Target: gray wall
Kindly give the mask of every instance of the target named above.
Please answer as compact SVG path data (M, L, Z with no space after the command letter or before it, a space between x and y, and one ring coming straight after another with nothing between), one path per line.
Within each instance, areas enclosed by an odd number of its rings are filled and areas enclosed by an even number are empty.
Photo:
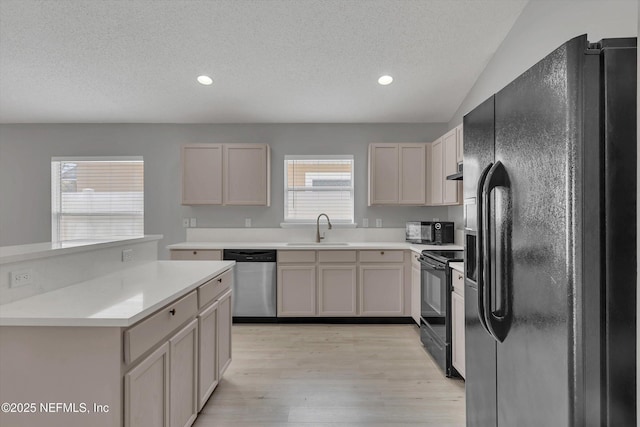
M449 123L449 128L454 127L462 122L463 115L470 111L487 98L502 88L564 42L576 36L586 33L592 43L604 38L625 37L636 37L638 32L637 12L638 0L615 1L610 0L530 0L506 37L466 97Z
M145 162L145 233L165 235L159 245L161 259L168 256L163 246L185 240L186 234L182 226L182 217L197 217L198 227L244 227L244 217L252 217L253 227L278 227L283 220L283 163L285 154L355 154L355 209L356 223L364 217L369 218L371 227L375 224L375 218L382 218L384 227L403 227L406 220L437 218L443 219L448 217L448 208L406 207L367 207L367 150L369 142L430 142L447 131L447 124L273 124L269 125L127 124L13 124L0 126L0 246L51 241L50 192L50 159L56 156L143 155ZM272 207L255 207L181 206L180 179L180 147L182 143L222 142L226 143L261 142L270 144L272 157Z

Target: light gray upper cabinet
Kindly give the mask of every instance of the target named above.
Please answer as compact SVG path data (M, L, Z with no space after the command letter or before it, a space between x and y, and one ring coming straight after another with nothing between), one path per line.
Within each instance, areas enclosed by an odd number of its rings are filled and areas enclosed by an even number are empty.
M426 199L427 143L375 143L369 145L369 205L425 205Z
M462 147L460 139L462 138L462 127L460 126L451 130L431 144L431 159L430 188L431 192L429 202L430 205L457 205L462 203L462 186L461 181L446 180L447 176L454 174L458 171L457 164L462 155Z
M270 206L270 147L266 144L190 144L182 147L182 205L247 205Z
M463 125L461 124L455 128L457 133L457 162L462 164L463 160Z
M461 189L459 185L460 181L446 180L446 176L457 173L457 147L458 149L457 136L458 133L456 127L443 136L443 162L442 166L443 170L443 199L442 203L446 205L454 205L459 204Z
M182 147L182 204L187 205L210 204L214 205L223 203L222 191L223 171L223 152L222 145L218 144L193 144Z
M439 205L443 204L443 187L444 183L443 168L443 138L441 137L432 143L431 152L431 166L430 181L431 195L429 204L434 205Z

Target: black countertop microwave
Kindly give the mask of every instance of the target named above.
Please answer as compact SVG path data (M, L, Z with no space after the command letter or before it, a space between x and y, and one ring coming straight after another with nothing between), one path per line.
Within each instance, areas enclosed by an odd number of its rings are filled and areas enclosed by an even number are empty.
M412 243L438 245L454 243L454 231L455 229L454 222L436 221L411 221L406 223L406 241Z

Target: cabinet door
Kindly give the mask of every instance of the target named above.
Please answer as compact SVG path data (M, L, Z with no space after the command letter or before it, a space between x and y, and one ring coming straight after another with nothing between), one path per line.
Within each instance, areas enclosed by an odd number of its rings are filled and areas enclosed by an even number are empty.
M443 203L443 155L444 157L443 148L443 139L439 138L438 140L432 143L431 150L431 205L439 205Z
M165 343L126 374L124 380L124 427L169 427L169 343Z
M463 126L461 123L460 125L456 127L457 137L456 135L457 141L457 162L459 163L463 163L464 158L463 157Z
M217 351L217 328L218 302L216 301L201 313L198 317L198 351L199 355L198 362L198 375L199 379L198 384L198 410L201 410L204 405L217 385L219 379L218 374Z
M221 378L231 362L232 358L232 290L230 290L218 299L217 320L217 339L218 378Z
M451 294L452 298L452 308L451 312L452 318L452 363L456 370L461 374L464 379L465 375L465 315L464 298L454 292Z
M278 316L316 316L316 270L315 265L284 265L278 267L277 290L277 306Z
M182 205L210 204L223 204L222 185L223 179L222 156L222 145L216 144L196 144L182 146Z
M318 270L318 315L323 316L357 316L356 301L356 264L352 265L319 265Z
M426 144L399 144L399 204L416 205L424 205L426 201L425 199L426 193L426 181L425 177L426 171Z
M384 204L397 204L399 200L399 172L398 149L398 144L369 144L369 205Z
M230 144L224 146L224 205L251 205L270 206L270 165L269 146L265 144Z
M170 348L170 411L171 427L190 427L197 417L198 409L197 393L198 373L198 320L194 319L169 340Z
M458 193L459 181L445 180L446 176L454 174L457 172L457 129L453 129L443 136L443 180L444 184L443 189L443 203L449 205L458 204Z
M415 322L420 326L421 304L421 288L420 284L421 278L421 270L419 262L417 260L420 256L417 254L412 252L411 280L411 315Z
M403 316L404 298L403 292L404 286L403 277L404 265L387 265L385 266L377 265L366 266L360 265L360 314L364 316Z

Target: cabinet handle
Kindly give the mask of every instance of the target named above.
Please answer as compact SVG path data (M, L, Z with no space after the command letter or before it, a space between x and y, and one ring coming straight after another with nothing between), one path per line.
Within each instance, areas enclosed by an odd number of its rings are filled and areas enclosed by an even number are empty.
M197 251L193 251L193 255L196 255L197 253Z
M218 281L220 283L222 283L222 278L219 278Z
M176 310L174 309L172 309L168 312L173 316L174 316L176 312Z

